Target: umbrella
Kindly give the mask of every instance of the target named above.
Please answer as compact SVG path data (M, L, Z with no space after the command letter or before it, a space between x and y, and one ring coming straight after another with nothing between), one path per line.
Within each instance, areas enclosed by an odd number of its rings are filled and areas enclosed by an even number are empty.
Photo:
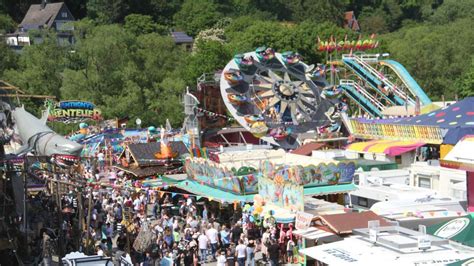
M474 212L466 216L459 217L455 219L428 227L427 229L427 233L443 238L458 242L462 244L467 246L474 247Z

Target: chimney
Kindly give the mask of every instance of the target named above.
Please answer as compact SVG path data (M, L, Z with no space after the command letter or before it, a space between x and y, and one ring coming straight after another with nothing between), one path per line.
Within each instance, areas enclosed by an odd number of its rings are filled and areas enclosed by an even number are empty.
M41 10L44 9L49 1L47 0L41 0L41 9L40 7Z

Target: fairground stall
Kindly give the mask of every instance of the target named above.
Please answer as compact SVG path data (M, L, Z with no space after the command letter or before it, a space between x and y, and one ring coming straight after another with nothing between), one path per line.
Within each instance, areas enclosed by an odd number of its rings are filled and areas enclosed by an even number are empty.
M472 152L474 148L474 135L467 135L461 139L447 155L441 161L441 165L444 167L463 170L466 171L466 180L465 184L467 188L467 195L468 211L474 212L474 153Z

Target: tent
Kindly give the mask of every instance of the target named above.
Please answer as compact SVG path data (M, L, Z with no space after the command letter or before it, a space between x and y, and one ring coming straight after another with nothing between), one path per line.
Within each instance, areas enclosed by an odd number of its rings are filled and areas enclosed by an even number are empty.
M434 225L427 228L427 233L443 238L460 243L467 246L474 247L474 213L451 220L450 221Z
M359 118L358 121L364 123L369 123L397 125L431 126L441 128L443 136L443 143L448 144L456 144L464 135L474 134L474 97L468 97L456 103L422 115L412 117L381 119L374 120L374 119Z
M105 147L106 145L110 145L114 148L114 153L120 153L123 149L121 145L125 137L117 130L110 130L95 135L85 139L80 143L84 145L84 147L82 151L81 156L88 157L94 156L97 151L102 147Z
M472 258L466 259L458 261L453 263L447 264L447 266L465 266L474 265L474 257Z
M372 140L374 141L352 143L346 147L346 150L354 151L362 153L383 153L389 156L396 156L414 150L419 147L420 147L426 144L421 141L405 141L383 140Z
M446 167L451 168L459 169L467 171L474 171L474 153L472 152L474 149L474 135L467 135L462 138L454 147L444 158L441 162L441 165Z

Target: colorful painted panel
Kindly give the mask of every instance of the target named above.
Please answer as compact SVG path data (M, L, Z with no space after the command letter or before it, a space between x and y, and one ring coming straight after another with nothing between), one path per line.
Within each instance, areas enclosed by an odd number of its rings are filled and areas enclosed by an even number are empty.
M288 181L284 181L281 177L273 179L261 176L258 181L258 185L259 193L267 204L272 204L277 206L283 208L294 211L304 211L304 190L303 186Z
M188 177L197 181L203 185L207 185L213 187L237 194L249 194L257 192L257 187L258 173L252 173L244 175L235 175L233 171L221 166L214 162L201 158L188 158L185 163L185 167Z
M403 125L375 124L371 122L362 122L357 119L352 119L351 123L353 130L353 135L360 138L369 139L387 139L405 141L413 141L423 139L425 143L439 144L443 142L443 139L440 128L431 126Z
M327 164L321 163L317 165L299 166L276 166L268 161L263 161L260 168L263 176L268 177L272 177L275 179L280 179L308 187L320 186L347 183L351 184L356 167L354 162L342 162L337 164L331 163Z

